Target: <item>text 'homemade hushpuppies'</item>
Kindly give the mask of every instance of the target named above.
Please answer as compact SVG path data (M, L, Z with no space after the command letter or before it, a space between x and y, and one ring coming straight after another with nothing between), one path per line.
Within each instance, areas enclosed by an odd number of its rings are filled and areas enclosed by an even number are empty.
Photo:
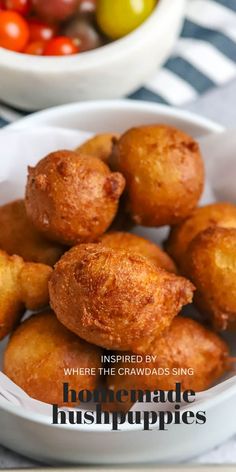
M203 231L210 227L218 226L228 228L236 228L236 206L229 203L221 202L211 204L195 209L190 216L178 225L174 226L171 230L168 238L165 244L165 246L168 252L181 267L184 265L185 258L185 254L191 241L202 231Z
M105 163L95 157L85 156L72 151L59 151L50 154L40 161L34 168L29 167L28 180L26 188L26 210L29 218L38 230L50 239L65 244L72 245L83 242L92 241L105 232L115 217L118 208L119 198L124 189L125 181L122 175L117 172L111 172Z
M214 227L201 232L191 243L186 254L186 261L185 266L186 272L196 287L194 299L202 314L208 316L216 329L236 328L236 229Z
M26 261L43 263L52 266L57 262L65 250L65 248L57 243L54 243L48 240L38 231L36 229L27 217L26 213L24 200L16 200L0 207L0 248L7 252L10 255L19 255Z
M99 383L99 373L98 368L101 367L101 349L85 342L61 325L53 313L49 311L34 315L22 323L13 334L6 348L4 355L4 363L3 368L6 375L26 392L29 396L42 402L63 405L63 382L70 382L70 388L76 390L85 389L92 390L97 388ZM72 374L68 377L63 370L68 368L81 369L94 368L96 372L95 376L88 373L84 375Z
M49 304L48 281L52 272L52 268L43 264L25 262L20 256L10 256L5 252L0 250L0 340L10 333L24 313L25 309L37 310L42 308Z
M134 128L124 133L114 146L113 153L111 157L111 165L113 169L121 172L126 180L126 202L127 208L135 223L146 226L159 226L176 224L188 216L196 206L202 193L204 182L204 167L198 144L192 137L177 129L166 125L151 125Z
M176 267L174 263L170 257L157 245L146 239L137 235L125 232L110 232L103 235L99 240L105 245L113 249L122 249L128 251L134 252L140 255L145 257L156 266L164 269L170 272L176 273L177 271Z
M105 133L96 135L85 142L75 150L83 154L96 157L108 164L110 156L112 152L113 144L118 138L119 140L120 135L113 133Z
M220 377L228 370L228 348L225 342L217 335L197 322L190 319L177 316L173 321L169 329L167 329L161 337L155 340L154 345L153 353L156 357L155 362L145 362L145 355L142 362L125 362L121 361L111 365L115 368L116 375L107 376L107 388L114 390L148 390L152 391L160 389L165 390L169 390L174 389L176 383L181 383L182 390L202 391L207 389ZM123 404L124 410L130 409L131 405L127 403ZM113 405L115 409L122 409L122 404ZM142 374L142 373L147 368L148 374ZM126 354L130 357L133 353L127 352ZM189 374L183 373L188 370ZM108 406L112 409L112 405Z
M192 284L186 279L157 268L145 258L134 253L109 248L99 244L78 245L66 253L56 265L49 283L50 303L60 322L83 339L108 349L129 350L136 352L151 352L153 341L168 326L184 305L191 302L194 288Z

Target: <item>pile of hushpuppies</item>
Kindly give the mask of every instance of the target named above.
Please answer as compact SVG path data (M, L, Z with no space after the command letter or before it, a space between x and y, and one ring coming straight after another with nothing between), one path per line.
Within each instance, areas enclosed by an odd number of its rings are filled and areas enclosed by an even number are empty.
M133 128L121 135L109 134L97 135L73 151L62 150L49 154L34 167L29 167L25 198L0 207L0 340L11 333L4 355L4 373L32 397L45 402L62 404L62 383L69 382L70 388L94 390L102 384L111 389L173 389L176 382L182 382L182 389L205 390L230 369L230 359L227 345L216 332L234 328L236 324L236 206L229 203L217 203L197 208L204 186L204 167L198 144L193 138L173 127L158 124ZM148 367L169 368L170 375L113 375L102 379L100 375L65 375L65 368L100 368L103 349L126 354L154 354L157 360ZM154 243L129 232L136 225L158 228L167 225L171 227L168 239L164 243L165 251ZM186 316L179 315L184 305L190 304L192 300L199 310L201 323ZM194 375L171 375L172 368L193 368ZM40 312L20 323L22 317L27 309ZM116 365L117 369L126 363Z

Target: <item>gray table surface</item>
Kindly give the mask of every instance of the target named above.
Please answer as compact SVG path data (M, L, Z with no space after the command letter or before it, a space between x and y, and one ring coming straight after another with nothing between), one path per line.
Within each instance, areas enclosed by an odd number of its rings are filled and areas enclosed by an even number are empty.
M211 119L229 128L236 127L236 80L222 88L214 90L202 97L197 101L184 107L184 108ZM193 462L202 463L236 463L236 436L229 441L221 446L198 458ZM39 464L19 455L0 446L0 469L9 468L20 468L37 467Z

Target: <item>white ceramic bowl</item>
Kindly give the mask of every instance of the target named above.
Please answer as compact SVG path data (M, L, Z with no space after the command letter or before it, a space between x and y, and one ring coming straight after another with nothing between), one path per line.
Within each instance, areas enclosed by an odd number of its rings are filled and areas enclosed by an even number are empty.
M0 100L14 106L27 110L37 110L56 105L84 100L107 99L113 99L122 97L134 91L166 60L170 53L182 24L185 0L160 0L151 17L132 33L122 39L90 52L66 57L42 57L19 54L0 48Z
M151 432L143 432L140 426L124 425L121 432L109 432L105 426L52 426L46 417L37 414L32 415L22 408L16 408L0 398L0 443L9 448L35 459L46 462L107 464L150 462L158 461L164 463L183 461L200 454L221 443L236 432L235 418L236 414L236 381L235 377L221 383L200 396L197 403L190 407L194 410L202 410L207 412L207 423L202 426L170 425L168 431L160 432L156 429ZM92 132L113 131L122 131L133 125L161 122L168 123L179 127L197 137L221 131L221 127L207 120L183 111L158 105L128 101L109 101L69 105L60 107L32 115L11 126L12 129L28 128L30 134L30 127L37 127L41 125L59 126L67 128L88 130ZM232 339L231 346L236 343Z

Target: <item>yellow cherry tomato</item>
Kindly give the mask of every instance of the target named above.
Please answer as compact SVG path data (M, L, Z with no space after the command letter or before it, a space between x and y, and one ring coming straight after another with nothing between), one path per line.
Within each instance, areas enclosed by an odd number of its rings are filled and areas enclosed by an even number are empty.
M147 17L151 14L158 0L97 0L97 21L98 25L104 34L105 33L110 39L117 39L126 35L135 29L144 22Z

